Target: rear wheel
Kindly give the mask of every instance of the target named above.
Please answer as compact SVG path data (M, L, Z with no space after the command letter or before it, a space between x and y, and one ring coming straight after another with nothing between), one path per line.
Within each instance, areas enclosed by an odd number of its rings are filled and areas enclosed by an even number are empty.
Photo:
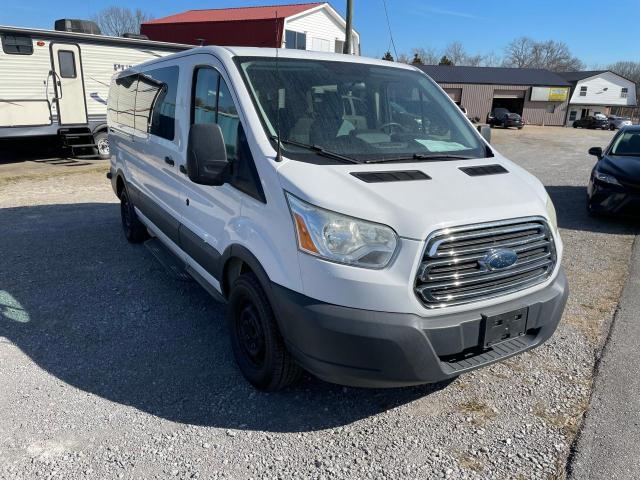
M121 207L121 219L123 231L127 240L131 243L140 243L148 239L149 235L147 229L140 221L136 213L127 191L124 187L120 195Z
M254 273L246 273L237 278L231 288L227 315L233 352L237 363L243 376L257 389L269 391L280 390L294 383L300 378L302 371L286 348L276 322L275 316L266 295Z
M107 131L100 131L94 135L94 143L95 143L99 158L105 160L110 158L110 154L109 145L108 135Z

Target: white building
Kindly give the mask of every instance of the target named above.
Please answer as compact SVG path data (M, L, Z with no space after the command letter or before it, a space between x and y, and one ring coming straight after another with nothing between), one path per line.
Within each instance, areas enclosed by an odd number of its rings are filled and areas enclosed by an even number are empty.
M567 118L567 125L571 125L575 120L599 113L610 115L612 107L637 107L636 90L636 83L610 71L579 71L558 73L572 85L572 89Z
M274 47L342 53L346 31L346 21L328 2L316 2L312 3L198 10L191 10L146 22L141 25L141 32L153 40L177 42L195 45L206 45ZM360 55L360 35L354 29L351 53Z

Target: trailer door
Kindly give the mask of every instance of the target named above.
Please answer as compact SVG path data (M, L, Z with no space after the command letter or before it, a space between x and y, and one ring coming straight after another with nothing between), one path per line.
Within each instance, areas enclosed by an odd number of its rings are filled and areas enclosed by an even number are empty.
M60 43L51 43L52 64L55 75L55 90L58 109L58 119L60 125L70 125L87 124L87 112L80 52L79 46L74 44Z

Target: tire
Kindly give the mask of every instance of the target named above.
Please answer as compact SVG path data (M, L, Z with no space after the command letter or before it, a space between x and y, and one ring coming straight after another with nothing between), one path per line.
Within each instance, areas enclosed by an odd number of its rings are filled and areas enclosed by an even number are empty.
M110 159L109 144L108 135L107 131L103 130L94 134L94 142L96 145L96 149L98 153L98 157L103 160L107 160Z
M588 216L594 218L598 216L598 215L593 209L589 196L587 195L586 203L585 205Z
M276 322L275 316L266 295L254 273L240 275L233 283L229 297L227 317L234 357L244 378L257 389L267 391L277 391L283 389L299 380L302 370L297 364L287 349Z
M577 129L578 127L578 125L574 122L573 124L573 128Z
M137 243L141 243L148 239L149 235L147 229L140 221L136 213L127 191L125 187L120 195L121 207L120 205L121 216L121 220L124 234L128 242L136 244Z

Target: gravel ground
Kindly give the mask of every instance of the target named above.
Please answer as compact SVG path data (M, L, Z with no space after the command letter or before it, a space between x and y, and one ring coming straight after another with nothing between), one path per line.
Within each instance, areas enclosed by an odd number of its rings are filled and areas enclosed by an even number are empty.
M0 478L389 478L538 479L563 478L566 460L591 392L593 367L627 275L631 246L637 226L628 222L588 219L584 210L584 187L594 160L585 154L589 146L606 145L612 133L568 129L527 127L521 131L494 130L495 147L537 175L547 185L556 205L565 245L564 262L572 290L564 319L552 340L536 350L461 377L447 384L388 390L344 388L307 377L296 387L279 394L259 394L246 384L233 363L222 308L195 284L172 280L144 247L127 245L120 231L118 205L102 173L89 172L0 181L0 242L3 246L0 282Z

